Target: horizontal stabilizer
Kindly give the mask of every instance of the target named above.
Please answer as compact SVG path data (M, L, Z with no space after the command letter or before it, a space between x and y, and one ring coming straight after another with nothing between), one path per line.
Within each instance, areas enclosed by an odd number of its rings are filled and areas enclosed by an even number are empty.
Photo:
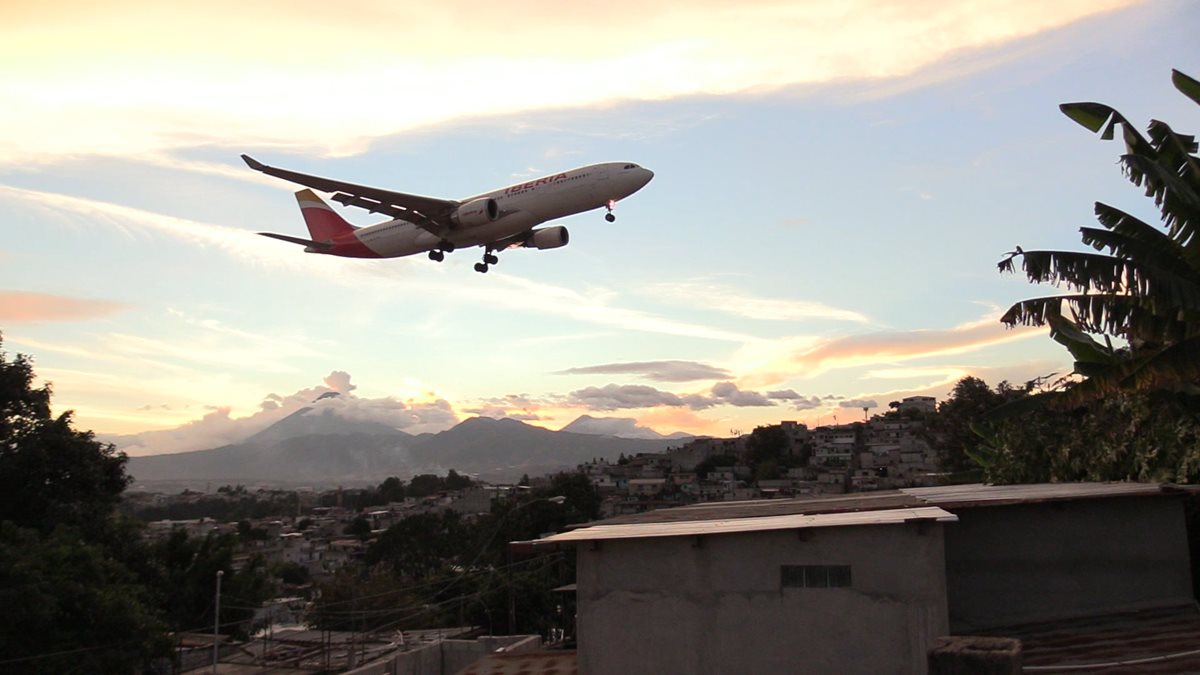
M258 232L259 235L288 242L315 248L320 249L327 249L332 248L332 244L328 242L320 242L281 234L264 232Z

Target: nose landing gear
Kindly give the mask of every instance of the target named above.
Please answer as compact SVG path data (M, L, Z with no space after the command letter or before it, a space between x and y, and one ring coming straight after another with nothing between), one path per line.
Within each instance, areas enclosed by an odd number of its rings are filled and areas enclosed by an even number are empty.
M616 202L615 200L609 200L606 205L607 212L605 216L606 221L610 222L614 222L616 218L612 211L614 210Z

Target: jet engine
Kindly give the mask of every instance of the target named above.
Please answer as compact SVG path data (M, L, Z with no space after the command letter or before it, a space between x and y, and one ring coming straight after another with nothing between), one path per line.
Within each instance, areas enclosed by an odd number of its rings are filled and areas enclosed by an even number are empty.
M451 220L457 225L465 227L471 227L488 224L496 220L499 214L499 208L495 199L487 198L479 198L460 205L451 216Z
M533 248L541 250L561 247L566 245L569 241L569 234L567 228L560 226L554 226L538 229L532 231L530 235L522 245L527 248Z

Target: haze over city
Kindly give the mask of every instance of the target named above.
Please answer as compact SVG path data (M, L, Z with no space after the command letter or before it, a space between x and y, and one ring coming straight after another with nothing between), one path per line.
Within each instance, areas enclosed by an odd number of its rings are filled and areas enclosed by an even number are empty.
M594 5L344 2L330 15L264 4L45 3L0 8L0 203L8 235L0 245L0 323L6 352L32 354L39 377L53 383L55 407L135 455L209 448L244 438L333 390L321 405L411 432L439 431L471 416L510 417L556 430L583 414L611 419L610 430L724 435L789 418L813 424L852 420L907 395L943 396L964 375L1017 382L1071 370L1067 354L1040 329L1005 329L997 320L1012 301L1049 292L996 271L995 262L1012 248L1078 248L1078 227L1093 224L1092 203L1100 199L1155 222L1154 209L1114 166L1122 147L1095 138L1058 113L1060 102L1090 100L1111 104L1141 126L1154 117L1188 128L1195 109L1169 85L1170 68L1198 72L1191 34L1200 8L1184 1L918 3L862 0L844 3L623 3ZM587 163L636 161L657 173L650 186L618 205L612 225L597 211L566 217L572 243L554 251L507 251L491 274L474 274L475 253L461 250L445 259L351 260L309 255L254 232L305 233L290 184L248 170L238 157L244 151L275 165L394 190L455 199ZM355 225L383 218L337 207Z

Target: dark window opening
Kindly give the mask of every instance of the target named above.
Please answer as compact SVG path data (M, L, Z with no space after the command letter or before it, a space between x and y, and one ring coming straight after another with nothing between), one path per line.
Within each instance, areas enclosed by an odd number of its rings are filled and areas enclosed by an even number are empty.
M781 586L785 588L816 588L847 587L851 586L852 578L850 565L782 565L781 570Z

